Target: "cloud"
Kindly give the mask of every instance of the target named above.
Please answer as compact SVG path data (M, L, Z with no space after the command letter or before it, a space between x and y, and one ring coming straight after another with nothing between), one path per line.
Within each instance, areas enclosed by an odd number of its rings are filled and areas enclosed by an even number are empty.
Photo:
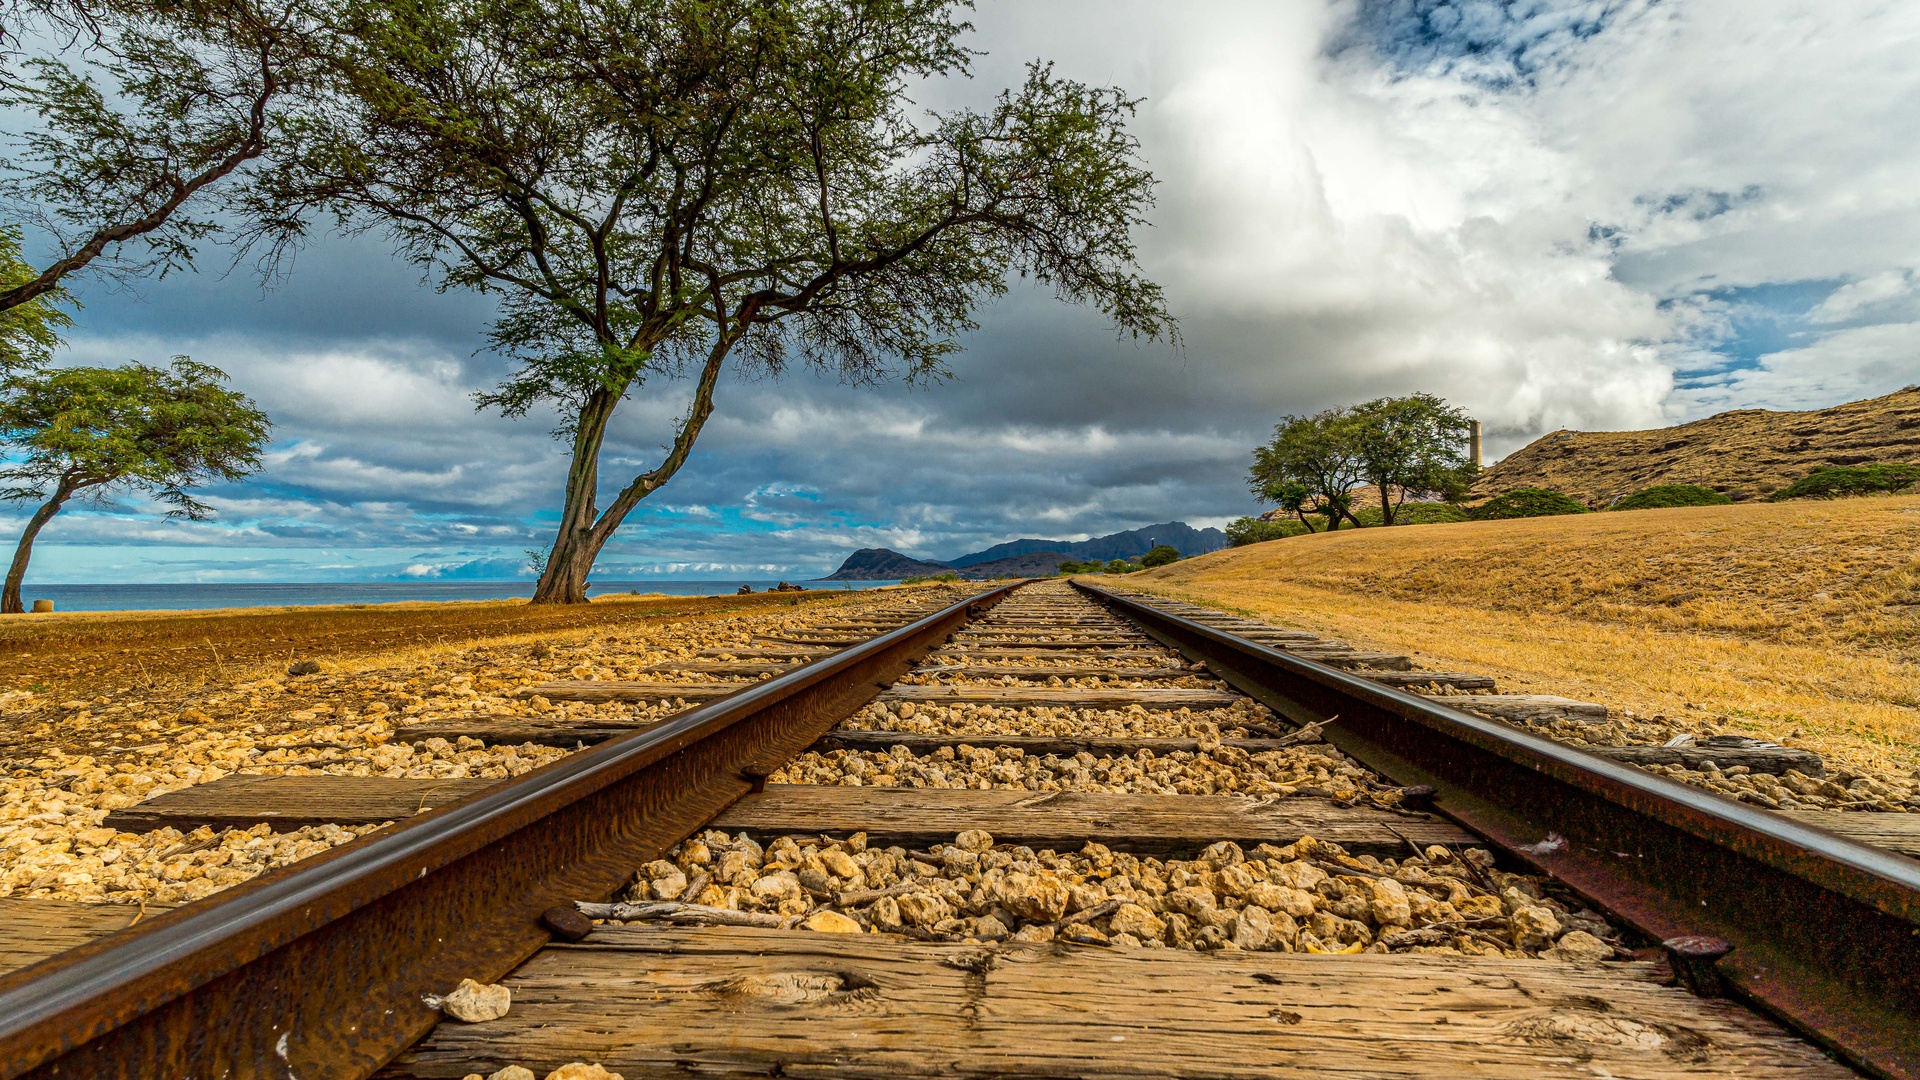
M1552 429L1655 427L1734 407L1813 408L1918 382L1920 69L1911 62L1920 6L1864 0L1527 0L1331 0L1315 3L988 0L976 12L977 77L918 88L927 107L982 106L1036 55L1054 59L1061 74L1143 96L1134 128L1161 186L1141 258L1184 319L1185 349L1116 340L1096 315L1024 286L984 310L947 385L856 389L811 376L723 382L716 415L681 475L634 513L603 557L602 574L810 576L865 545L945 557L1025 534L1078 538L1175 518L1215 524L1257 509L1241 483L1249 451L1281 415L1415 389L1443 394L1486 422L1496 456ZM93 362L188 353L225 369L276 418L275 447L256 481L210 492L221 519L207 524L159 524L139 498L58 519L47 537L45 573L186 575L282 572L291 575L510 574L552 526L566 460L549 415L516 422L473 411L471 393L498 380L505 366L480 348L491 299L427 291L371 237L316 245L284 288L264 294L245 276L168 278L129 295L90 290L73 358ZM657 461L686 402L685 384L659 384L624 405L613 423L603 470L607 491Z

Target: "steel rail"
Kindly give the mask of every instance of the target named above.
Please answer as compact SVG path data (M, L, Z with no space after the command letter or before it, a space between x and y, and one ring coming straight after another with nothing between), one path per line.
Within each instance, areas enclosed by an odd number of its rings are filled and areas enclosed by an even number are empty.
M861 705L954 631L1004 598L1017 584L995 588L903 627L655 725L593 746L474 795L0 978L0 1077L122 1078L191 1077L365 1078L431 1029L439 1016L421 997L450 990L463 977L494 981L547 943L540 912L577 899L605 899L646 862L692 833Z
M1397 783L1435 788L1434 810L1481 835L1521 865L1554 878L1657 942L1694 934L1720 938L1734 947L1710 969L1722 985L1874 1076L1920 1080L1920 863L1486 719L1186 619L1124 595L1076 580L1075 587L1289 719L1302 723L1337 718L1322 734L1335 747Z

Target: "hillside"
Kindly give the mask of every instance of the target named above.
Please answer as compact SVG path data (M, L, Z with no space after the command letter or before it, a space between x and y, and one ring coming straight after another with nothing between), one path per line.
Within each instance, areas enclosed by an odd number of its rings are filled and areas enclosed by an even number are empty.
M1643 431L1609 432L1557 431L1540 438L1488 469L1471 491L1475 503L1524 486L1559 490L1598 509L1615 499L1656 484L1696 484L1716 489L1739 501L1764 496L1821 467L1876 462L1920 462L1920 386L1885 396L1802 413L1739 409L1674 427Z
M848 557L833 575L817 580L836 581L885 581L920 576L930 576L948 572L951 568L945 564L920 560L884 548L859 550Z
M1369 646L1413 653L1425 667L1496 675L1505 692L1563 693L1650 715L1700 718L1861 764L1912 770L1920 761L1920 496L1667 509L1327 533L1251 545L1127 577L1126 585L1240 610Z

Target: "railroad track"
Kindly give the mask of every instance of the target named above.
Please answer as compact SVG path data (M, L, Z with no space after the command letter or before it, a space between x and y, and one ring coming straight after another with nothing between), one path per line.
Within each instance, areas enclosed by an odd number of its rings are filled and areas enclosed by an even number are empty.
M1470 694L1493 689L1470 675L1412 672L1394 659L1083 585L1052 582L990 590L900 627L907 614L850 619L659 667L658 681L553 684L535 689L554 700L679 702L688 709L649 726L479 717L404 730L408 737L543 741L580 750L508 782L314 776L232 777L121 811L119 827L399 822L375 834L0 978L0 1076L458 1077L593 1061L630 1079L655 1075L1390 1076L1920 1076L1920 863L1404 692L1427 676ZM511 1011L481 1024L445 1020L429 1000L468 978L512 989Z

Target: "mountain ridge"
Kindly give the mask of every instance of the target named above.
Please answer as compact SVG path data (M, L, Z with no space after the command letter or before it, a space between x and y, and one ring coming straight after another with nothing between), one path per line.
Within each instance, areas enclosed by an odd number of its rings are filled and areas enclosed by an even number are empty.
M972 580L998 576L1043 576L1055 572L1061 562L1138 558L1159 543L1173 546L1185 557L1226 549L1230 545L1221 529L1209 527L1198 530L1178 520L1078 541L1044 540L1023 537L945 561L920 559L884 548L862 549L850 555L834 573L820 580L889 580L954 572Z

